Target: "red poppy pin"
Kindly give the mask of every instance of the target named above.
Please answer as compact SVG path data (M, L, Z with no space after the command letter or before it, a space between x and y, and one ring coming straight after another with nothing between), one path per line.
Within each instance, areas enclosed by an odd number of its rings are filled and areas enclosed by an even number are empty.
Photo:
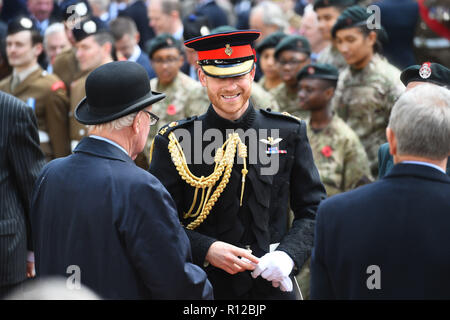
M331 157L331 156L333 152L332 148L331 147L327 145L322 148L321 153L327 158Z
M173 116L171 115L175 115L177 111L176 112L176 108L175 105L171 104L167 107L166 113L167 111L167 114Z

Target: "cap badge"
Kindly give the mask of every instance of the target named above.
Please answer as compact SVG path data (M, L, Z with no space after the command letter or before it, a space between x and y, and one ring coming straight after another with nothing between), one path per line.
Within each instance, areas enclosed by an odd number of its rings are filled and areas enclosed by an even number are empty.
M419 74L421 78L426 79L430 77L432 72L431 69L431 63L427 62L424 62L419 70Z
M231 48L230 44L226 44L225 50L225 54L228 54L226 55L231 56L233 52L232 48Z
M83 31L87 34L92 34L96 32L97 31L97 27L94 21L90 20L92 21L87 21L83 26Z
M308 74L312 74L311 75L315 73L315 69L313 67L309 67L307 70Z
M172 46L173 44L173 42L171 38L168 38L166 41L167 45Z
M33 24L31 20L27 18L22 18L20 21L20 25L24 28L28 29L32 28Z

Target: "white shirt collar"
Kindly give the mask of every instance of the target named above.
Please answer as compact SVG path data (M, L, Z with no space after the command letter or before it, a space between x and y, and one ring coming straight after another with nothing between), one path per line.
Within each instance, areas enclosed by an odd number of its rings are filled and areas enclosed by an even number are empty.
M134 50L132 54L128 60L129 61L136 62L139 57L141 54L141 50L139 46L137 45L135 45Z
M413 164L427 166L438 170L445 174L446 174L445 170L444 170L440 167L434 164L426 162L418 161L403 161L400 163L407 164Z
M103 141L107 142L123 151L125 154L129 156L128 152L121 146L115 142L111 140L104 137L99 136L95 135L89 135L90 138L92 138Z

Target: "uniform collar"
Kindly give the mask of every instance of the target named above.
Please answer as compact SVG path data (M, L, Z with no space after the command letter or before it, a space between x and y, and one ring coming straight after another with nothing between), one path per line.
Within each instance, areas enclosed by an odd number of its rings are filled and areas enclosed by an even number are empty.
M208 127L212 128L223 129L241 129L246 130L251 127L256 116L256 113L252 104L249 100L249 105L247 109L243 115L239 119L235 120L230 120L223 118L217 114L211 104L210 105L207 111L205 120Z
M20 72L18 72L15 70L13 70L13 74L12 75L13 77L18 76L19 78L19 83L23 82L27 77L35 71L39 69L39 64L35 63L37 64L35 64L29 68Z

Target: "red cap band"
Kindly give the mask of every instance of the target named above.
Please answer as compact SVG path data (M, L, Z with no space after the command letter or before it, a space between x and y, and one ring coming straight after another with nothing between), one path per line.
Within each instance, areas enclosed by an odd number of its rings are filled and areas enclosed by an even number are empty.
M233 59L245 57L254 55L251 45L244 45L240 46L229 46L213 50L202 51L198 51L198 60L204 60L227 59Z

